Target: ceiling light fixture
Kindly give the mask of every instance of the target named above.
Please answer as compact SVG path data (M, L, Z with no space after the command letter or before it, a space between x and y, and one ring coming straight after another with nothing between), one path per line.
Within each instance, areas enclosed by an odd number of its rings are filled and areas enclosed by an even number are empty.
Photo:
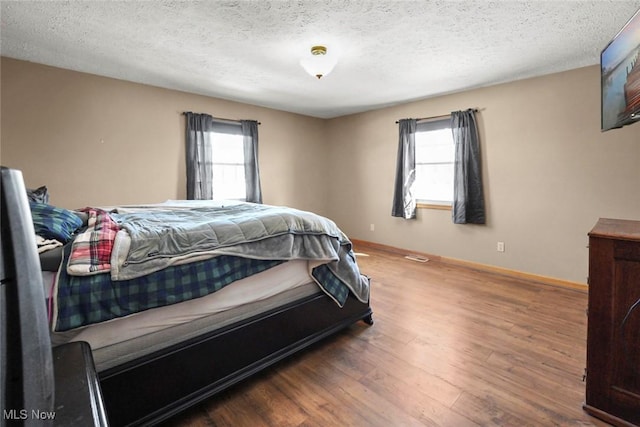
M319 46L313 46L310 51L311 55L300 60L301 66L311 75L320 79L330 73L337 63L336 59L329 55L327 55L327 48L324 46L317 45Z

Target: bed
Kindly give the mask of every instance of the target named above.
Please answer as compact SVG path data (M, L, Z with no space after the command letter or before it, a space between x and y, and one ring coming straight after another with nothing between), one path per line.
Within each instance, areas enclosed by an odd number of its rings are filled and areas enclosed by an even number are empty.
M53 346L73 341L86 341L91 345L109 420L112 425L150 425L158 423L330 335L361 320L373 325L369 296L369 279L360 272L349 240L330 219L292 208L226 201L173 201L152 205L88 208L75 212L53 207L31 195L32 215L39 243L44 284Z

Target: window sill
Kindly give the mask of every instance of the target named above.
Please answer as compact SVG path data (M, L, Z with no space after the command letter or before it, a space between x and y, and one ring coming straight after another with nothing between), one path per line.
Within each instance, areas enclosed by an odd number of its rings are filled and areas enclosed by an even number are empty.
M450 205L431 204L427 203L417 203L416 207L419 209L425 209L446 210L452 210L452 206Z

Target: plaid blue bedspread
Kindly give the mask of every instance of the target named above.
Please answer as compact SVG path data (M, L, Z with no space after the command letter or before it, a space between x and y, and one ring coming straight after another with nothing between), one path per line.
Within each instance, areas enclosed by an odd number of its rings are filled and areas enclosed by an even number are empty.
M74 276L67 274L66 268L61 268L56 286L52 324L53 330L59 332L124 316L149 309L177 303L206 295L219 290L235 281L266 270L284 262L277 260L260 260L222 255L207 260L172 266L148 275L130 280L112 281L109 274L100 274L88 276ZM312 272L313 277L324 291L328 294L342 307L345 303L350 290L331 270L327 265L323 264L315 268ZM66 245L63 266L66 266L72 245Z

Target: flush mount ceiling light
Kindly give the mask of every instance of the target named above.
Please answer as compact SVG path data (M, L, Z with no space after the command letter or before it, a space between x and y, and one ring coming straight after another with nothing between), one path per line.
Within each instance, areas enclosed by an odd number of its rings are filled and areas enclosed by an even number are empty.
M313 46L310 51L310 56L304 58L300 60L301 66L311 75L320 79L324 76L328 75L336 65L336 59L327 54L327 48L324 46L317 45L319 46Z

